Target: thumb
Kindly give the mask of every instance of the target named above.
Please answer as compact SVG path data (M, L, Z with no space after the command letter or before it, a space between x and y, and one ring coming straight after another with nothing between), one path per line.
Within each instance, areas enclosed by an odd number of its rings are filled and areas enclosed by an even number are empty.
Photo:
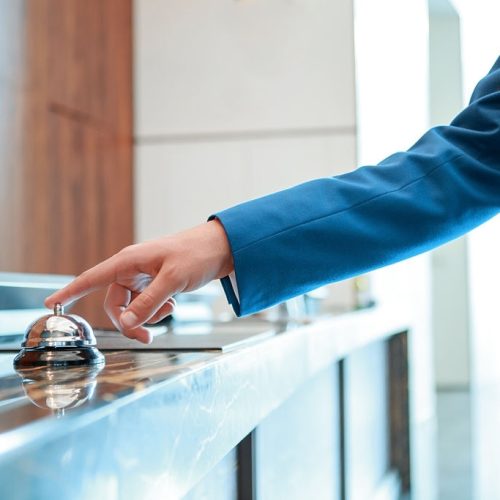
M172 295L175 292L169 288L159 274L143 291L136 296L136 297L123 312L120 316L119 320L122 327L128 330L135 328L147 322L162 306Z

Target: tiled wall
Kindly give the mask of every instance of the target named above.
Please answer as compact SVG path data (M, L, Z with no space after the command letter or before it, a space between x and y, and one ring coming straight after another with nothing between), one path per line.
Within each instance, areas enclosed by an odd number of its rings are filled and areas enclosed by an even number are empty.
M326 176L352 169L355 165L355 116L352 6L350 1L308 0L136 0L134 6L135 59L134 64L135 102L135 218L136 237L139 241L182 229L204 221L214 211L257 196L319 176Z
M185 228L203 222L213 212L245 200L307 180L314 176L326 176L352 165L355 152L355 141L353 135L327 137L307 137L205 142L174 144L141 144L136 147L136 238L142 240Z

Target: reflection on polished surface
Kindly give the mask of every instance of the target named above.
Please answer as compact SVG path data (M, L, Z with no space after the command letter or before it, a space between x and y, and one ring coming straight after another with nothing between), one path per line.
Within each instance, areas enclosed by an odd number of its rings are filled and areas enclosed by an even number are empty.
M16 370L22 379L25 394L37 407L50 409L57 417L64 416L66 410L78 407L92 398L97 383L96 377L103 368L103 364L69 368L57 367L38 367Z
M5 432L45 417L64 414L61 410L78 408L85 404L96 406L109 404L122 397L145 388L150 384L163 381L182 371L183 366L188 368L198 361L210 358L214 354L198 354L146 353L126 351L106 353L106 366L100 365L65 368L38 367L15 372L12 366L13 354L0 354L0 432ZM2 437L0 433L0 450Z

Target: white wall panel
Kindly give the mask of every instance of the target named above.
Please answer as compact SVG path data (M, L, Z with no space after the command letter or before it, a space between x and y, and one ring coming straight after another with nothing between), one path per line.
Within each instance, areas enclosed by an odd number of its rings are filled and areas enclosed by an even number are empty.
M353 39L352 7L351 0L136 0L134 4L135 58L135 106L136 132L138 136L257 130L290 129L316 127L351 127L355 124L354 103Z
M260 196L319 177L327 177L346 172L355 168L356 143L354 135L340 135L342 136L271 140L250 141L249 146L249 165L250 169L249 180L249 197L255 197Z
M355 138L352 134L344 136L267 139L240 141L208 142L165 144L145 144L136 146L135 194L136 218L136 239L140 241L183 229L202 222L212 213L240 202L320 176L330 176L350 169L354 166L355 148Z
M135 204L136 208L135 233L137 241L141 241L184 229L191 226L204 222L211 213L244 200L247 192L248 176L245 153L241 145L234 143L162 144L136 146L135 177Z

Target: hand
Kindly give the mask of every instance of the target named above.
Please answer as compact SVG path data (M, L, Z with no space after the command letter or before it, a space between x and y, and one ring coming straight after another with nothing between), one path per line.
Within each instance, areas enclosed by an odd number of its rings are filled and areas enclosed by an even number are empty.
M54 293L45 300L45 305L52 309L56 303L66 304L104 287L108 287L104 308L115 326L126 336L148 344L152 341L151 334L142 325L147 322L154 324L173 312L175 305L174 294L196 289L211 281L228 275L233 269L233 260L228 241L222 224L217 219L183 232L147 242L127 247L103 262L84 272L64 288Z

